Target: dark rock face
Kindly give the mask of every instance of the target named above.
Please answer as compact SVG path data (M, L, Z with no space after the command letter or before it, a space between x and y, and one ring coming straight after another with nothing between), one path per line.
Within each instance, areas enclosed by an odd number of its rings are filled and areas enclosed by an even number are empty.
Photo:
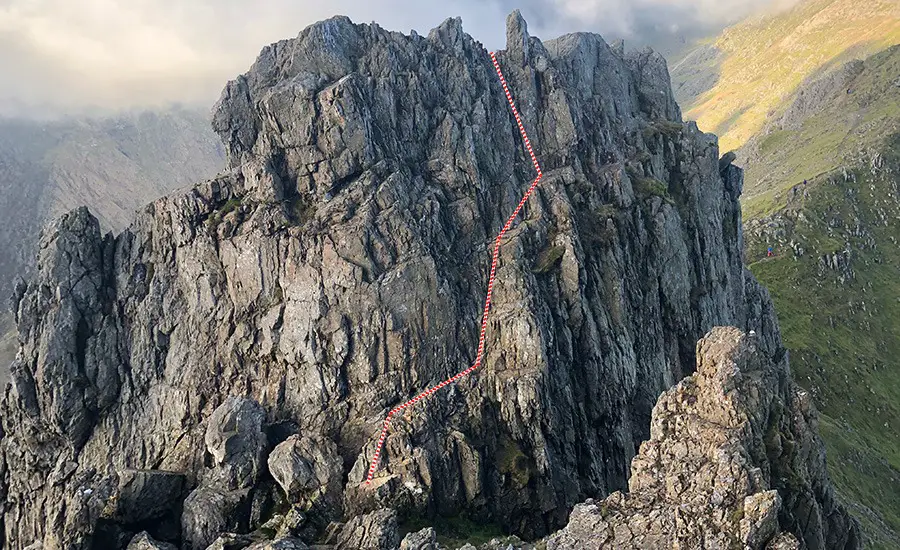
M508 50L497 54L544 169L545 178L502 248L483 369L418 406L393 425L375 482L362 484L383 417L390 408L472 363L492 240L533 175L487 52L450 19L425 37L407 36L335 17L265 49L248 73L227 84L213 121L228 150L229 169L216 178L148 205L122 235L101 237L96 219L83 209L63 216L41 238L39 273L14 300L22 347L2 407L5 541L16 550L39 540L48 548L89 548L115 497L119 472L149 469L184 473L193 490L183 504L180 541L185 548L205 548L223 532L260 529L280 497L271 476L289 493L340 480L346 525L340 537L364 536L374 549L400 544L395 515L470 512L526 537L541 536L564 524L577 501L626 488L629 463L649 433L650 414L658 395L694 370L696 340L717 324L755 331L758 354L775 362L784 354L769 297L741 266L740 169L729 165L720 175L716 139L681 121L662 57L649 51L623 54L591 34L574 34L544 43L531 36L518 13L508 21ZM279 447L294 433L317 442L306 449L336 465L311 476ZM536 261L551 248L562 253L546 265Z
M126 471L120 478L120 484L118 493L117 514L120 521L127 524L135 524L160 518L177 508L183 498L185 480L183 474L168 472L144 471Z

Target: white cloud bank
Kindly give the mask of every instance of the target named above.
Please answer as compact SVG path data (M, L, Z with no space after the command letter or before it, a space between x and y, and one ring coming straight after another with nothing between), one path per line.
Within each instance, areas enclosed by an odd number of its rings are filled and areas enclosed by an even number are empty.
M173 102L212 104L227 80L246 70L264 45L293 36L310 23L342 13L357 22L376 21L387 29L424 34L447 17L462 16L464 28L489 48L504 47L505 14L520 7L533 34L545 38L580 30L599 32L610 39L619 38L666 47L679 40L714 32L754 11L769 8L774 0L481 0L446 0L439 2L405 0L0 0L0 115L27 115L77 113L92 109L118 109L156 106Z

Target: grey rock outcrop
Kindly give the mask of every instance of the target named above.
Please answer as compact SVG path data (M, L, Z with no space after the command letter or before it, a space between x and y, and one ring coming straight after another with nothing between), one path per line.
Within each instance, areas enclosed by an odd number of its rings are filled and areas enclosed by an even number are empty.
M860 548L859 526L841 512L828 481L822 447L816 431L816 415L807 393L791 382L786 357L774 362L759 351L757 339L731 327L717 327L697 344L698 370L665 393L654 408L650 439L642 444L640 453L633 461L628 495L617 491L602 501L576 505L567 527L548 538L547 550L594 548L801 548L813 550Z
M193 550L201 550L214 543L221 533L249 528L246 524L241 526L240 508L246 501L246 491L229 491L220 487L205 487L201 486L193 491L184 501L184 509L181 520L182 532L182 537L187 547Z
M230 396L214 412L208 421L205 433L205 441L207 452L212 456L213 464L211 482L218 483L229 489L242 489L252 486L258 478L265 465L268 448L268 438L263 429L266 419L265 412L259 404L249 399Z
M719 161L719 170L723 175L731 164L736 160L737 156L735 152L731 151L722 156Z
M228 533L218 537L206 550L308 550L309 546L300 539L291 536L277 537L273 540L269 540L257 541L251 536Z
M301 540L296 538L281 538L277 540L261 542L255 543L247 548L247 550L308 550L309 547Z
M253 538L248 535L243 535L232 533L226 533L218 536L215 541L206 548L206 550L243 550L254 544Z
M264 469L268 447L268 439L263 429L266 417L265 412L258 403L249 399L229 396L212 414L207 424L204 438L207 452L212 460L212 467L202 472L201 484L185 499L182 520L182 539L189 548L203 549L212 544L223 531L247 530L251 527L247 504L252 501L254 487Z
M0 205L0 310L0 384L5 385L9 378L9 368L17 349L16 335L5 305L18 276L33 276L36 266L35 250L42 226L57 216L80 205L87 205L105 228L118 231L129 225L135 209L167 193L214 175L224 166L224 152L204 113L197 109L175 108L95 118L67 118L53 121L0 117L0 187L4 193Z
M680 120L663 59L650 51L623 54L592 34L572 34L545 43L530 36L520 15L508 18L508 49L497 54L543 167L544 177L501 251L483 368L395 420L386 443L381 468L371 486L362 484L384 416L392 407L468 366L474 358L490 257L488 246L533 176L489 55L451 19L426 36L407 36L336 17L264 49L248 73L229 83L214 111L214 125L228 150L228 170L211 180L148 205L123 234L101 236L98 221L82 208L61 218L41 238L38 275L18 293L14 305L22 345L2 407L1 471L5 544L14 550L38 540L48 548L88 549L99 526L116 521L105 511L116 490L102 490L123 471L147 469L183 473L193 490L182 505L181 542L187 548L206 548L224 531L257 531L273 512L274 479L291 490L311 485L301 469L267 452L295 433L319 442L327 468L311 470L328 495L338 478L346 523L342 540L384 549L400 543L395 516L467 511L526 538L546 535L566 522L569 510L587 496L624 489L638 445L649 437L651 411L660 393L694 371L696 341L715 325L756 331L758 354L774 362L784 354L770 299L741 264L740 169L731 165L720 175L717 139ZM534 260L552 249L561 252L547 267Z

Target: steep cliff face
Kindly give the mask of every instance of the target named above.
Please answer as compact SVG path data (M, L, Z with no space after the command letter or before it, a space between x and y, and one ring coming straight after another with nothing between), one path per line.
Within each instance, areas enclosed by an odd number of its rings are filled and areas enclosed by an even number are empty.
M227 148L230 169L212 180L150 204L122 234L101 236L97 221L84 208L61 217L41 237L38 277L17 287L14 304L22 344L3 404L2 460L6 543L13 549L41 540L46 548L121 545L141 529L187 548L205 548L223 531L252 532L291 502L303 504L302 536L310 540L330 521L391 507L402 516L468 512L526 537L542 536L565 523L574 503L624 488L638 444L649 437L650 413L658 395L694 370L696 340L717 324L755 331L757 352L770 362L784 354L770 301L741 264L740 169L719 161L715 137L681 122L663 59L649 51L626 54L588 33L542 42L530 36L520 15L508 19L508 49L497 54L546 175L502 248L483 369L409 411L392 427L379 473L371 486L361 485L384 416L389 409L473 362L489 261L489 246L532 174L487 52L450 19L426 36L406 36L339 17L311 26L294 39L267 46L248 73L227 84L213 121ZM153 508L135 505L152 496Z

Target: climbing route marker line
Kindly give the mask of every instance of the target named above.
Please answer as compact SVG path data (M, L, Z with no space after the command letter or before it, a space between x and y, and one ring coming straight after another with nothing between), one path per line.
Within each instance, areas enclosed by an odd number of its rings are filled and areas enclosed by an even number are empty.
M366 481L367 484L371 482L378 467L380 456L392 418L407 408L432 395L442 388L463 378L471 373L481 365L484 352L486 330L501 243L504 236L543 177L542 171L532 147L519 113L502 72L495 53L491 51L490 56L515 119L520 133L537 175L521 199L517 207L508 219L495 240L480 333L478 348L475 362L467 369L441 382L391 410L384 421L373 458L371 462Z

